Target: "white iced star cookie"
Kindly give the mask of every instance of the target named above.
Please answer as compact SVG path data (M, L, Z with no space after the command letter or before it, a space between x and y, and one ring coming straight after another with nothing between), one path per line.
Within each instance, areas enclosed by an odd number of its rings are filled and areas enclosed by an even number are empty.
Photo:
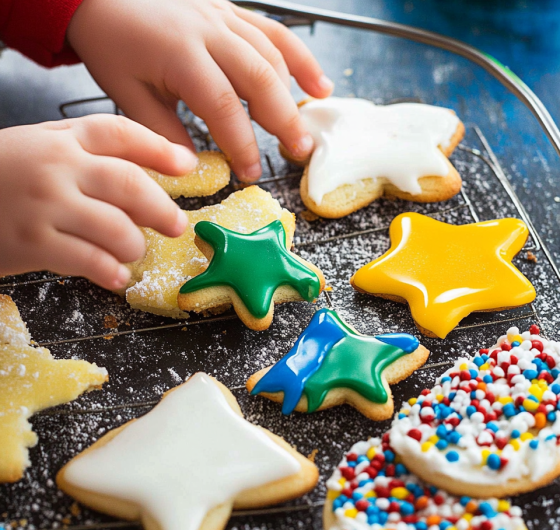
M82 360L55 360L47 349L32 347L30 336L15 304L9 296L0 295L0 482L14 482L22 478L25 468L30 465L28 448L35 446L38 440L28 420L33 414L44 409L74 400L82 393L100 387L108 378L106 370Z
M323 100L308 100L300 104L300 114L316 145L310 159L302 161L292 160L281 145L281 153L293 162L306 166L300 189L302 200L308 209L323 217L339 218L366 206L383 195L418 202L433 202L446 200L458 193L461 187L461 178L448 159L464 135L464 126L452 110L423 104L409 103L380 106L364 99L331 97Z
M178 176L170 176L161 174L151 169L145 168L145 170L172 198L185 197L199 197L212 195L228 185L230 180L230 168L223 154L216 151L204 151L197 153L198 161L197 165L193 171L184 175Z
M57 483L62 490L91 508L128 520L140 520L147 530L218 530L224 527L233 509L248 509L288 500L300 496L314 487L318 479L317 468L280 438L271 433L244 420L236 400L227 388L206 374L197 373L184 384L166 393L160 403L148 414L108 433L88 449L69 462L58 474Z

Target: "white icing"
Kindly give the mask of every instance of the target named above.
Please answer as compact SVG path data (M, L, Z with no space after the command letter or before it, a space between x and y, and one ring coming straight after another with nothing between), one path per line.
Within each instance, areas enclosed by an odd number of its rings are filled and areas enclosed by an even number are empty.
M446 176L449 172L448 161L438 147L447 147L459 124L459 120L455 114L446 109L417 103L405 103L386 106L378 106L364 99L331 97L323 100L314 100L302 106L300 112L303 120L314 140L315 144L308 171L308 191L310 198L320 206L324 195L345 184L354 184L365 178L386 178L401 190L414 194L422 193L417 179L426 176Z
M157 521L161 530L195 530L199 528L207 512L218 505L233 499L242 491L269 483L298 473L301 467L297 460L274 442L260 429L246 421L234 412L215 383L206 374L196 374L186 383L165 397L150 413L129 425L106 445L74 459L66 468L65 479L72 485L90 491L133 502Z
M425 452L421 448L421 444L406 434L414 427L422 432L422 443L436 433L436 427L421 423L420 414L420 407L417 403L411 406L405 401L402 410L408 410L408 416L400 419L395 417L390 432L391 446L407 461L414 459L428 477L434 469L449 478L472 484L499 485L511 480L524 478L536 482L549 471L560 464L560 446L556 445L556 440L545 440L551 434L560 434L560 413L555 422L537 432L533 429L535 421L533 415L528 412L523 412L509 419L501 414L502 405L494 403L492 407L498 414L497 424L500 434L509 436L512 431L516 429L522 434L529 431L533 433L539 445L536 450L531 448L528 441L520 441L520 447L517 451L509 444L504 447L501 455L508 460L508 465L497 471L481 465L481 448L476 442L479 436L488 436L484 423L474 414L469 418L466 413L466 408L470 403L470 396L462 390L458 390L456 396L450 406L464 417L456 429L462 436L458 446L449 446L448 450L455 450L459 455L459 460L452 463L448 462L443 451L439 451L434 447ZM548 340L541 336L524 333L524 343L498 356L498 362L507 361L512 354L519 359L518 365L522 366L524 360L527 369L536 368L532 361L539 352L535 349L531 349L531 339L542 341L544 352L555 359L556 367L560 367L560 343ZM487 390L492 392L495 396L511 396L514 401L519 396L527 397L531 382L522 375L517 375L512 380L514 386L510 387L505 379L499 379L487 385ZM467 364L469 369L478 369L476 365L467 359L463 358L456 361L453 367L445 372L438 380L452 372L457 372L462 364ZM426 398L433 401L437 394L450 395L450 382L442 386L436 385ZM508 336L502 336L489 352L498 347ZM519 333L518 328L510 328L507 335L515 335ZM497 447L493 444L487 448L495 453ZM480 371L481 376L490 371ZM494 374L501 369L495 367ZM555 382L560 383L560 376Z

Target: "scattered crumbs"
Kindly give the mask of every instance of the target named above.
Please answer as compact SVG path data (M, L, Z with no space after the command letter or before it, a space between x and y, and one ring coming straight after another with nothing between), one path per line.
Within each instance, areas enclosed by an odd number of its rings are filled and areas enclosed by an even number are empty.
M66 280L58 280L58 284L63 285L66 283Z
M313 222L318 220L321 218L316 214L308 210L304 210L299 213L300 217L305 220L309 222Z
M104 318L104 325L103 323L104 328L113 329L118 328L118 322L115 316L113 315L105 315Z
M324 287L324 291L331 292L333 291L333 287L331 285L327 285Z
M187 331L187 327L185 326L181 328L181 331Z
M354 72L355 71L351 68L347 68L343 71L343 75L346 77L352 76Z
M538 261L537 257L531 251L527 251L526 257L527 261L534 263L537 263Z
M559 196L555 196L554 198L554 202L559 203L560 203L560 198Z
M108 340L112 340L116 337L113 335L106 335L102 337L104 338L102 339Z
M318 452L318 449L316 448L314 448L310 454L309 454L307 458L313 463L315 462L315 458Z
M72 516L77 517L80 515L81 511L80 507L79 506L75 501L70 507L70 512Z

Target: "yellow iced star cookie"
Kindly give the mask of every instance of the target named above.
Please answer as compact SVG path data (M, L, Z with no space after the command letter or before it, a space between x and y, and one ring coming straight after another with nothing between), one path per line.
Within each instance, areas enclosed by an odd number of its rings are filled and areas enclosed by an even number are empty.
M528 229L521 220L509 218L458 226L444 223L416 213L406 213L395 217L390 227L391 247L385 254L358 270L351 279L352 286L358 291L409 304L413 319L421 332L428 336L444 338L466 315L476 311L495 311L519 306L532 302L536 294L532 284L510 261L522 248L528 236Z
M178 177L163 175L151 169L145 168L145 171L173 198L177 198L181 196L188 197L199 197L212 195L226 186L227 186L230 180L230 168L222 153L215 151L203 151L198 154L198 162L196 168L190 173Z
M84 361L76 360L55 360L46 348L35 348L29 345L29 334L11 297L0 295L0 482L15 482L23 476L23 471L29 465L28 448L37 444L37 437L27 420L33 414L44 409L74 400L84 392L101 386L108 379L106 370Z

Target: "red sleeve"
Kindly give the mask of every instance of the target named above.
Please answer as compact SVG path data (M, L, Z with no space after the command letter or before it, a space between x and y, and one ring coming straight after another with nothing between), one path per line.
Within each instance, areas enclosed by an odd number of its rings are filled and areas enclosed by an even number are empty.
M83 0L0 0L0 39L9 47L16 49L43 66L51 67L63 64L72 64L80 61L66 41L66 33L67 27L74 13Z

